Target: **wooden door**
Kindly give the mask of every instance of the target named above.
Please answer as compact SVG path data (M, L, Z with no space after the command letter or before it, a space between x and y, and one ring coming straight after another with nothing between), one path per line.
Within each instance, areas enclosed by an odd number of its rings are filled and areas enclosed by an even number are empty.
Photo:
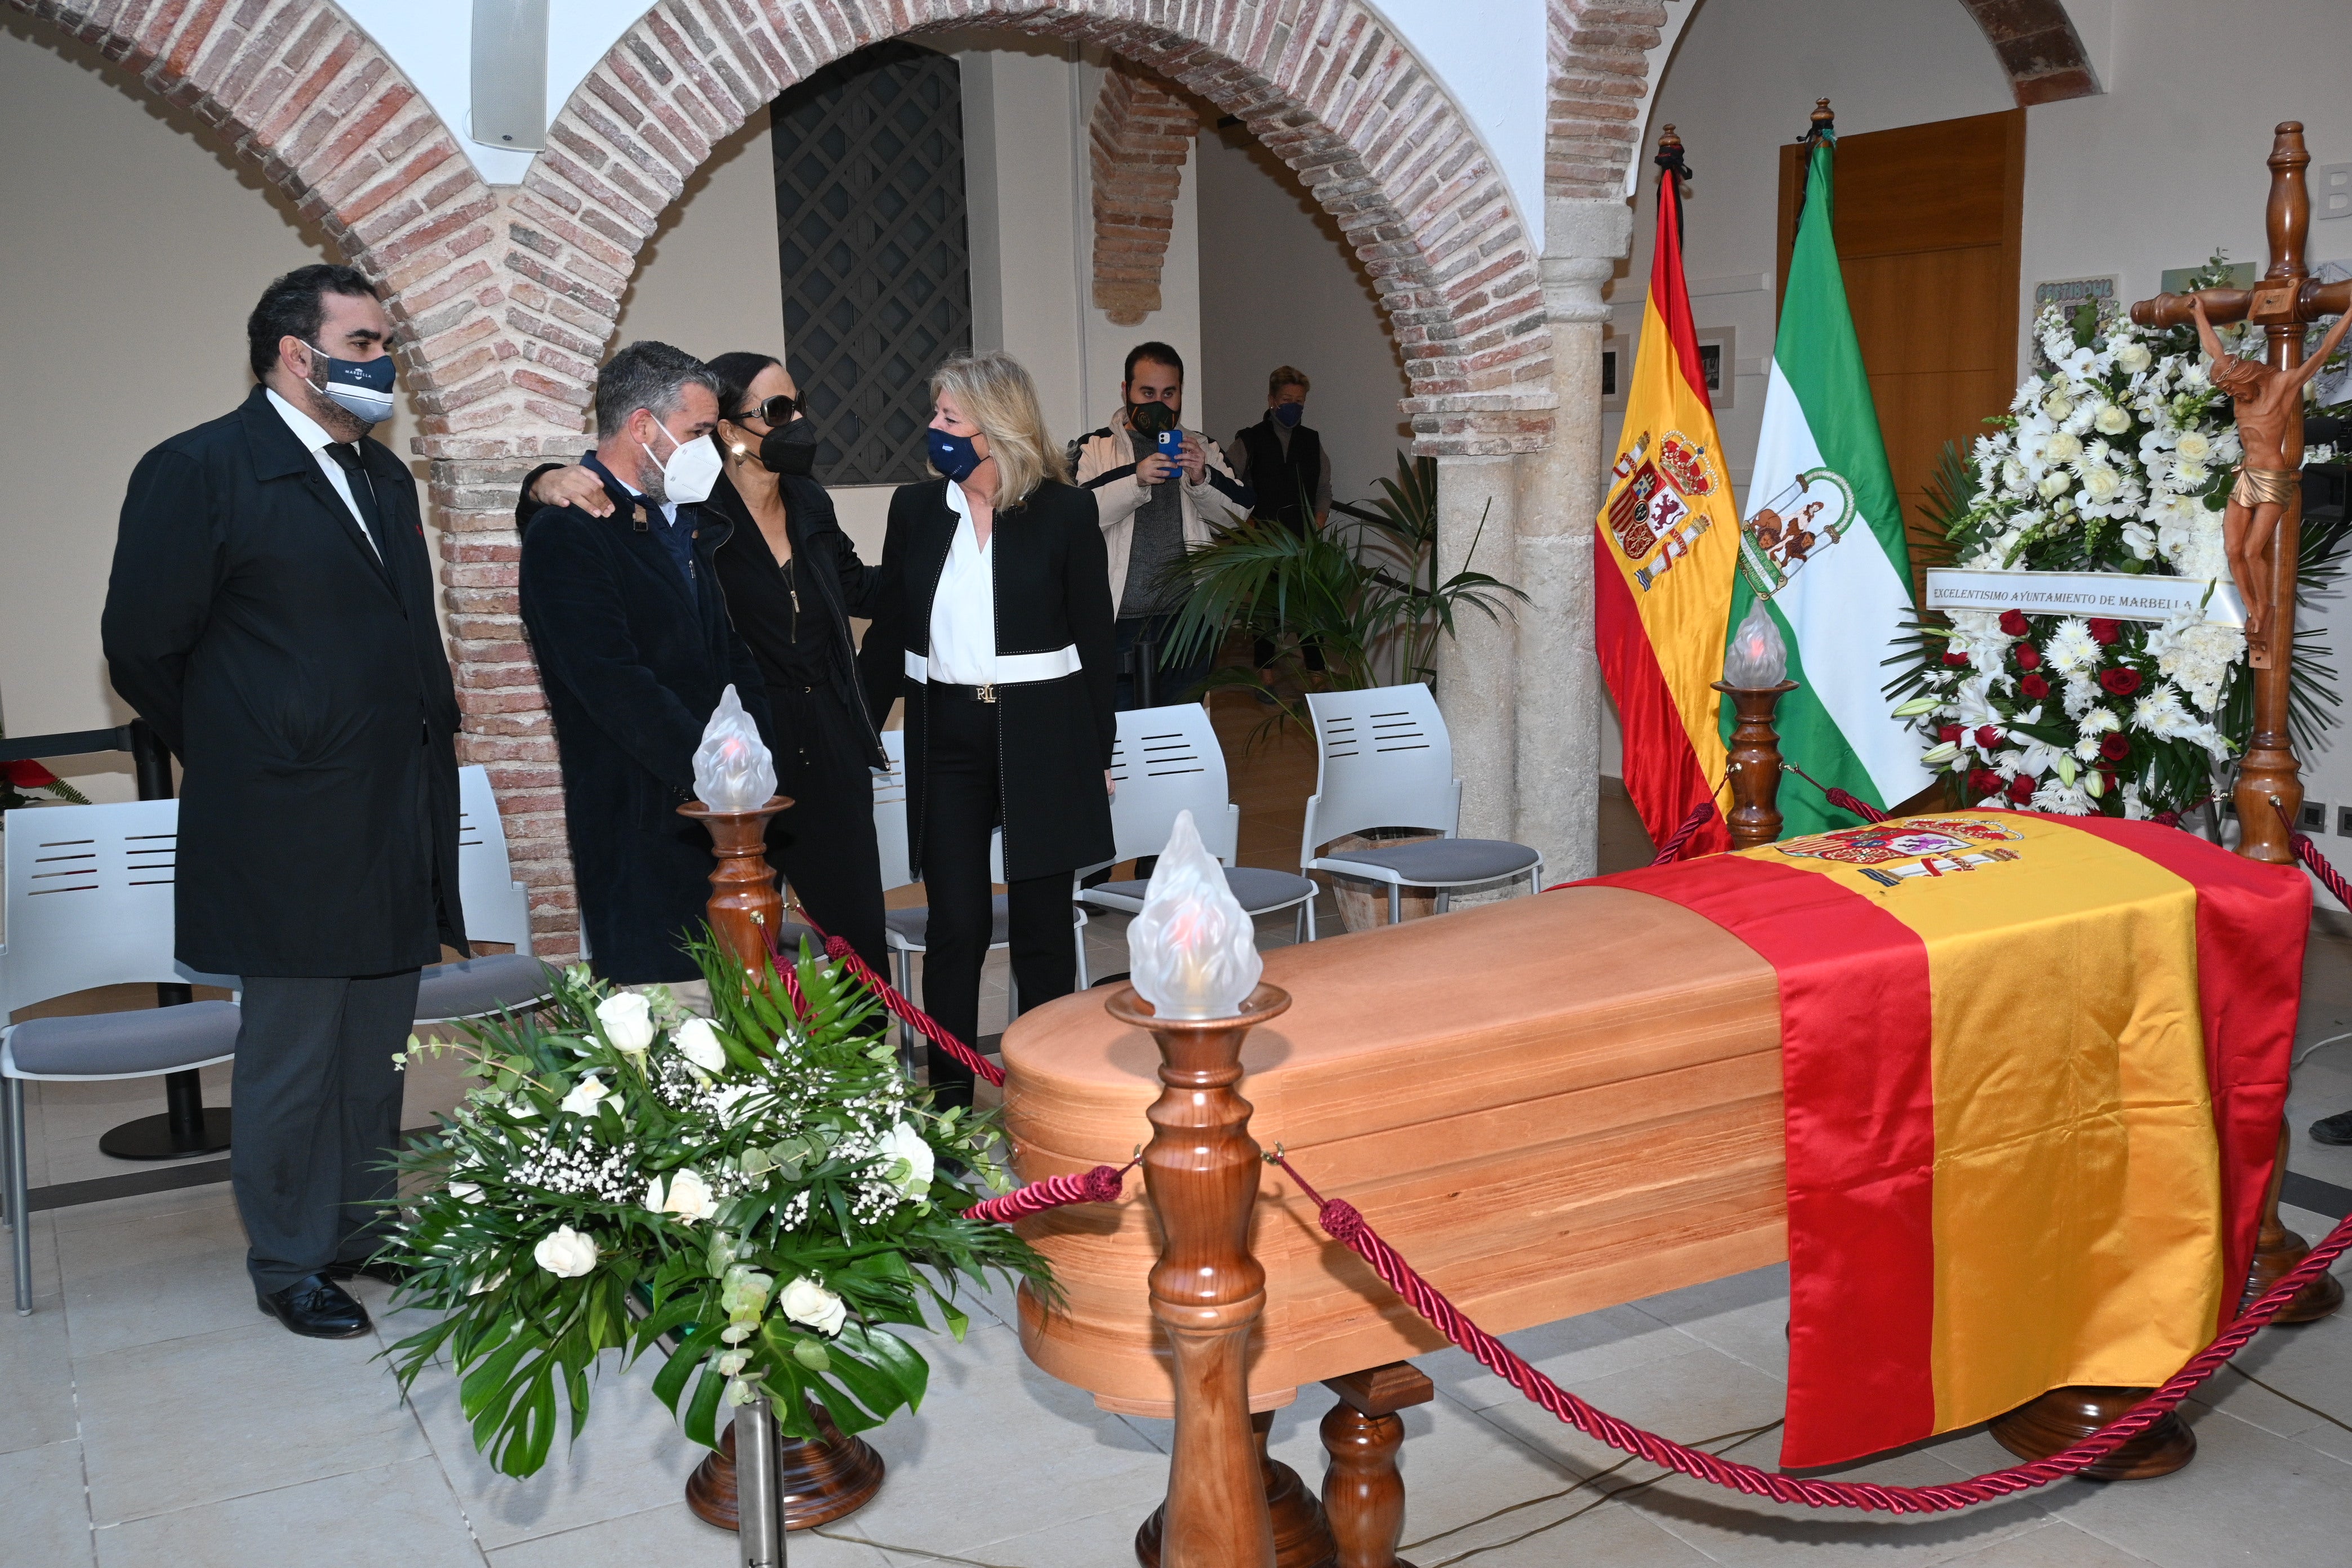
M1926 488L1947 441L1967 454L1987 417L2006 412L2016 385L2026 113L2013 110L1840 138L1836 153L1834 234L1853 320L1909 537L1937 539L1920 521ZM1778 278L1784 292L1804 168L1800 147L1781 148Z

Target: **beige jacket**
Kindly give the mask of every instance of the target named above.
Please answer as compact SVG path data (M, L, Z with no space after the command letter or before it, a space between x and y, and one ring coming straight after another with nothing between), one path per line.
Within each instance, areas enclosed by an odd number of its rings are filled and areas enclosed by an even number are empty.
M1070 445L1069 458L1075 482L1096 495L1108 552L1109 581L1115 616L1125 586L1132 544L1134 514L1149 499L1152 489L1137 479L1130 429L1123 406L1108 425L1079 437ZM1206 543L1215 531L1247 520L1255 505L1254 492L1235 479L1219 445L1200 431L1186 430L1206 452L1202 480L1196 484L1179 476L1167 481L1181 486L1184 540L1189 548Z

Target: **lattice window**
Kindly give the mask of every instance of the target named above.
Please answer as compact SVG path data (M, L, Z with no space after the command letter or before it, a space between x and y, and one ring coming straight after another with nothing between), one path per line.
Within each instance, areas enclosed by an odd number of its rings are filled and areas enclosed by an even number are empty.
M924 478L923 430L929 418L929 375L944 357L971 345L971 302L959 67L953 58L894 39L851 54L779 96L772 110L784 317L790 365L820 435L819 476L832 484L898 483Z

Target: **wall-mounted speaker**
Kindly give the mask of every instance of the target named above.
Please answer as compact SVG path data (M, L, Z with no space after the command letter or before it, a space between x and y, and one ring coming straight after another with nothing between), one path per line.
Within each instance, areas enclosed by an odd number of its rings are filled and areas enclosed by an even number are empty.
M548 0L474 0L471 45L471 101L468 135L478 142L521 151L536 151L544 148L547 120Z

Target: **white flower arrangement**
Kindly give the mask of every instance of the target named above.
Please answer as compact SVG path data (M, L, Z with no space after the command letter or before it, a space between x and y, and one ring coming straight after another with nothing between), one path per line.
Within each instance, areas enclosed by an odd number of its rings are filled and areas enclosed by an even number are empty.
M2211 793L2214 770L2242 752L2246 705L2234 700L2247 655L2242 631L2191 610L2160 625L1972 609L1919 627L1920 663L1889 689L1923 737L1923 762L1957 778L1964 800L2067 814L2142 816L2183 809ZM2192 331L2152 329L2051 307L2035 321L2035 337L2049 373L2027 377L1992 432L1977 439L1953 512L1943 520L1954 565L1976 571L2108 571L2230 581L2222 538L2223 505L2241 452L2223 397L2213 386ZM2306 452L2307 464L2333 457L2320 446Z
M993 1184L994 1129L965 1109L935 1112L873 1031L874 1002L844 969L805 955L795 968L803 1013L775 975L745 994L740 964L701 947L718 1016L690 1016L666 993L615 993L578 967L562 973L540 1013L471 1024L466 1044L410 1048L456 1051L478 1082L441 1128L402 1157L403 1173L425 1189L398 1218L388 1255L409 1269L404 1296L446 1315L394 1348L399 1376L409 1383L446 1351L478 1438L501 1471L526 1476L546 1462L558 1387L571 1398L574 1431L588 1413L587 1372L603 1350L667 1348L654 1384L698 1442L715 1443L717 1411L768 1392L787 1431L812 1436L811 1399L844 1431L865 1430L919 1399L928 1375L921 1356L886 1325L925 1323L928 1306L959 1335L967 1321L953 1300L957 1280L995 1271L1053 1289L1043 1258L1007 1228L962 1217Z

